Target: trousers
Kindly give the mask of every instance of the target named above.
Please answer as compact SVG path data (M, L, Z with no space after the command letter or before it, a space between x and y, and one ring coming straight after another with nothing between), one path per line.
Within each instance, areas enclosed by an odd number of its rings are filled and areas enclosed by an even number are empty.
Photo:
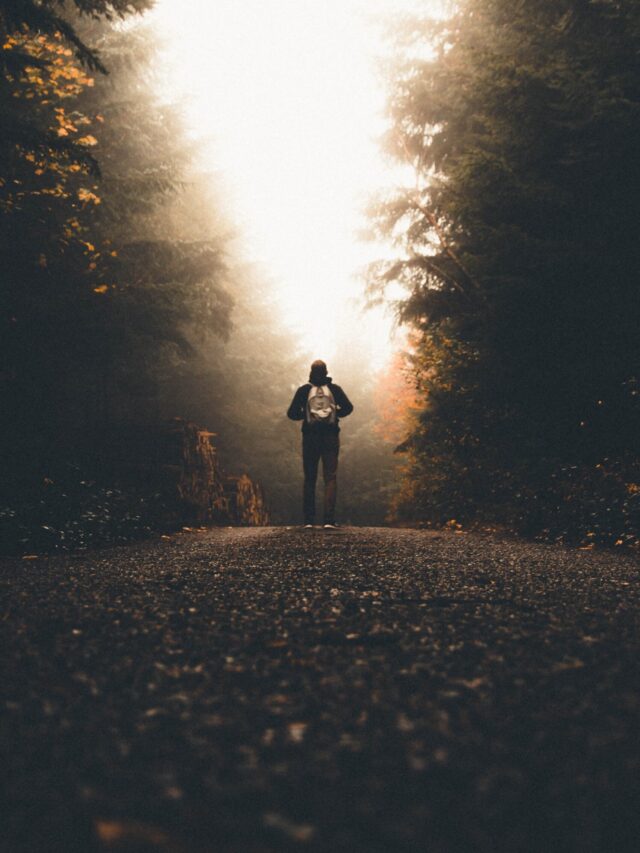
M317 431L303 434L302 458L304 475L303 498L304 524L314 524L316 511L315 500L316 485L319 463L322 459L324 487L324 523L334 523L337 492L337 473L339 449L339 437L338 433Z

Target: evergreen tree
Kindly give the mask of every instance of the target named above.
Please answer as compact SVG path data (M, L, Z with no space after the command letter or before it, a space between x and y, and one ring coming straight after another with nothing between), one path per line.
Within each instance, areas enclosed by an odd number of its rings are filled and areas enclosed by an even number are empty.
M135 13L141 13L152 6L153 0L65 0L0 0L0 127L0 176L4 174L15 155L27 151L47 160L86 160L86 153L76 140L59 132L66 127L59 122L64 83L70 79L65 72L64 63L67 58L76 57L69 65L77 71L70 76L80 76L79 68L86 68L91 72L106 73L107 69L98 52L78 32L77 20L110 21L121 20ZM42 88L49 87L55 97L34 99L35 111L25 111L21 97L16 98L16 85L29 82ZM48 124L41 121L43 111L52 114ZM51 106L48 111L41 108Z
M164 374L189 355L188 325L197 321L207 334L227 334L232 301L225 278L222 237L196 240L174 236L163 219L163 210L180 191L192 157L175 110L159 106L150 81L150 40L141 30L122 32L99 22L91 25L92 38L110 67L110 75L90 79L63 53L64 82L53 88L29 80L16 83L18 95L33 93L36 104L62 118L59 130L82 137L101 164L98 176L87 163L46 159L21 150L5 193L2 251L4 274L2 302L10 333L4 339L6 420L4 448L20 469L27 463L40 470L72 451L95 455L103 431L116 421L160 417L159 385Z
M380 201L371 214L375 233L396 243L397 259L374 266L370 285L377 289L394 280L406 287L401 313L422 335L414 359L417 386L424 401L422 415L406 444L414 462L409 485L413 513L442 520L458 513L505 519L516 509L533 527L546 525L562 500L562 487L552 485L574 465L592 472L619 459L634 465L638 455L640 357L637 223L640 211L640 164L635 149L640 127L640 7L631 1L464 0L448 22L411 21L404 29L404 52L392 82L390 151L413 170L416 183ZM546 490L548 507L536 520L532 508Z
M91 209L102 201L97 191L97 162L93 154L98 123L78 109L78 97L96 82L92 72L105 70L95 50L79 35L76 20L109 21L149 7L148 0L63 3L2 0L0 4L0 166L0 322L3 328L0 337L3 458L6 473L14 468L38 468L47 450L64 431L67 399L62 382L70 366L81 364L90 356L75 337L94 292L92 288L93 246L86 236Z
M46 65L28 67L21 78L11 80L12 95L24 111L29 104L33 123L43 138L49 132L72 142L64 152L23 147L15 150L0 187L2 307L9 333L2 338L2 451L9 496L78 464L83 473L107 479L125 429L145 430L174 417L191 419L216 433L215 441L227 470L261 479L277 519L286 520L293 514L299 467L285 415L291 386L301 371L289 337L280 327L263 274L241 262L217 180L194 167L195 146L187 141L178 109L159 100L151 35L144 26L124 29L70 14L77 38L92 45L110 74L93 76L82 67L57 32L45 38L24 34L13 39L23 50L47 57Z

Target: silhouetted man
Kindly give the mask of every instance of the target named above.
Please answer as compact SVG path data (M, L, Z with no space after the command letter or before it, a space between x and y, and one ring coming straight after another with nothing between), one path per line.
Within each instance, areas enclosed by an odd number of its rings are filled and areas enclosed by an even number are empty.
M337 492L337 472L339 449L339 419L348 416L353 410L353 406L340 386L336 385L327 374L327 366L323 361L317 360L312 363L308 382L297 389L287 413L289 419L302 421L302 450L304 477L303 502L304 523L306 528L312 528L315 521L315 492L319 462L322 458L324 486L324 529L335 529L335 508Z

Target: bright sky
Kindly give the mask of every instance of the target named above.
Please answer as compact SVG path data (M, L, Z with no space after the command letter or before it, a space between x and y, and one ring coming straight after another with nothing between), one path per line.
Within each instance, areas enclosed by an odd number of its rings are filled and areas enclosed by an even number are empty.
M390 351L391 318L380 309L362 312L363 283L356 275L365 263L378 257L379 249L356 239L368 195L393 182L390 166L385 163L376 142L383 130L384 88L377 76L376 58L383 49L371 13L390 13L437 7L438 0L177 0L159 0L153 15L165 46L167 74L184 109L189 129L207 140L202 149L204 169L221 171L233 194L234 214L248 258L262 263L277 289L276 298L283 310L283 320L300 334L304 348L329 361L338 345L347 341L381 367Z

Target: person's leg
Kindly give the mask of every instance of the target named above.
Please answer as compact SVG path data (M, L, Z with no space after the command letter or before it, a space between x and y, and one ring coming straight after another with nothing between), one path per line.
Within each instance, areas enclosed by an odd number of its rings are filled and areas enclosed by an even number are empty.
M303 512L305 524L313 524L315 520L315 495L318 467L320 456L320 446L316 436L307 434L303 434L303 444L302 451L304 478L303 495Z
M339 438L338 434L331 434L323 437L322 457L324 486L324 524L331 524L335 523L335 509L337 494L337 473L339 449Z

